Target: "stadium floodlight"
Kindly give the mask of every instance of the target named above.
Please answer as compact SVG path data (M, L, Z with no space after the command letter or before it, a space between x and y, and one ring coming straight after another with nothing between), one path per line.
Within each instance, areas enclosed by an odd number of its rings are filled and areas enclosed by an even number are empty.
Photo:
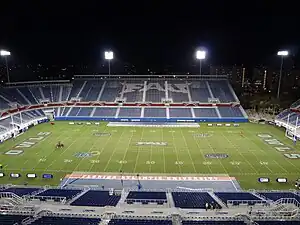
M12 54L8 51L4 50L0 50L0 55L3 56L9 56Z
M285 50L283 51L279 51L278 50L277 55L281 57L281 61L280 72L278 85L277 94L277 99L279 99L280 95L280 90L281 84L282 74L283 64L283 60L285 56L288 56L289 52Z
M288 56L288 51L278 51L277 55L280 56Z
M6 66L7 80L9 84L10 82L9 71L7 57L11 55L12 54L8 51L4 50L0 50L0 56L4 57L5 59Z
M197 50L196 53L196 58L199 60L200 64L200 76L202 72L202 68L201 61L206 58L206 51L201 50Z
M110 74L110 62L113 58L114 56L112 51L105 51L105 59L108 60L109 72L109 76Z

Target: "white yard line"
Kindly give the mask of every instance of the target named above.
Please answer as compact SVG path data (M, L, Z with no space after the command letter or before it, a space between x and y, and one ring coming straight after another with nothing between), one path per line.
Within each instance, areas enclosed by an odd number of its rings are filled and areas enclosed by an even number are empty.
M73 143L72 141L70 145L59 154L59 156L55 157L57 158L50 163L52 164L49 164L45 170L49 170L47 169L54 164L57 160L58 158L59 160L61 156L74 144L77 140L75 137ZM57 150L55 150L51 152L52 153L48 155L47 158L53 153ZM71 138L73 137L67 137L69 138L65 138L64 140ZM89 129L84 129L84 132L87 130ZM87 126L86 126L86 127L90 128Z
M49 170L47 169L54 164L57 160L58 159L60 159L60 156L64 154L77 140L75 138L74 141L66 148L60 153L58 157L56 157L56 159L51 162L47 167L45 170Z
M99 160L100 157L105 148L105 147L112 137L113 135L111 132L111 135L109 137L105 142L105 143L101 149L100 154L97 156L96 160ZM92 164L91 162L91 165L88 171L91 172L92 170L95 165L96 164ZM104 132L106 132L106 129L104 129Z
M152 164L151 163L152 159L153 149L152 151L153 146L151 144L150 149L150 158L149 171L151 174Z
M165 153L165 149L163 146L163 152L164 166L164 173L166 173L166 164ZM162 143L164 140L163 129L159 130L161 131L162 139Z
M282 169L286 172L287 172L289 171L284 168L278 163L277 162L276 160L273 160L275 163L276 164Z
M94 141L92 145L88 151L89 154L93 149L96 144L100 141L101 141L101 139L97 139L99 140ZM78 170L77 169L80 165L86 158L83 157L79 162L75 168L73 170L74 172ZM92 162L91 164L93 165Z
M253 139L249 139L247 135L245 135L243 136L251 142L255 144L256 148L258 148L260 152L262 152L267 158L267 156L266 152L261 149L256 143L251 140ZM256 151L248 151L259 161L261 161L261 160L254 152ZM267 165L264 165L272 174L273 172Z
M228 137L224 135L223 132L221 133L223 137L227 140L227 142L231 144L238 154L246 161L255 172L255 173L259 173L258 172L250 162L240 153L239 149L232 141L227 138Z
M47 162L47 158L52 155L52 153L55 151L52 151L48 154L46 154L48 155L41 158L45 158ZM32 168L36 168L42 161L40 161ZM59 138L65 134L65 132L63 132L57 137ZM69 138L71 137L66 137L68 138L62 139L65 140Z
M141 146L138 146L138 152L136 157L134 171L132 172L136 173L136 169L139 157L140 150ZM141 136L141 140L139 141L143 141L144 131L145 128L143 127Z
M125 161L125 159L127 155L128 151L130 147L130 143L131 144L134 132L132 132L131 137L129 139L128 146L127 146L124 154L123 157L122 161ZM123 164L120 164L119 172L120 171L121 171L123 167Z
M203 158L203 160L207 161L206 160L205 156L201 149L200 144L199 146L198 139L197 141L194 137L194 140L198 147L199 151ZM211 174L212 172L212 171L209 165L207 164L205 165L204 163L203 165L207 166L210 172ZM209 144L210 148L213 148L210 146Z
M180 130L185 143L187 150L189 156L193 166L194 172L197 173L195 165L190 152L186 139L183 133L181 128L179 128Z
M205 139L209 146L211 150L215 155L216 153L213 148L208 139L209 138L205 138ZM224 166L220 159L217 159L219 163L223 168L226 173L229 174L227 170ZM240 168L239 170L241 171Z
M104 169L104 173L107 169L107 168L111 161L116 150L116 148L120 145L118 145L120 141L121 140L125 130L125 129L124 127L121 135L120 135L115 147L114 148L112 153Z
M284 160L290 164L299 172L300 172L298 167L296 166L292 163L291 162L290 160L285 157L278 151L273 147L269 145L262 140L260 140L261 142L265 144L266 147L267 145L267 148L276 152L280 154ZM248 138L249 137L245 137L248 139L262 152L267 156L267 153L258 146L253 140ZM272 132L268 132L271 133L272 136L277 138L278 139L276 135L275 136ZM247 131L245 132L249 133L252 137L253 134L251 132ZM256 135L253 136L257 137Z
M179 161L177 148L176 144L174 144L175 142L174 134L173 133L173 129L171 133L172 133L172 138L174 146L175 152L176 152L177 162L181 161L180 159ZM179 167L180 174L182 174L181 167L179 163L178 164L178 169Z

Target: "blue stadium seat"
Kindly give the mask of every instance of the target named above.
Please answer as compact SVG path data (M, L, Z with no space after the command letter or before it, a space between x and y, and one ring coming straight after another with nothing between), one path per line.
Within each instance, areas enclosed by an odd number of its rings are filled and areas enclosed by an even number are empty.
M42 189L36 188L8 188L0 191L1 192L11 192L19 196L29 195Z
M170 220L159 220L141 219L113 219L107 224L110 225L172 225L172 221Z
M261 201L261 199L248 192L215 192L214 194L219 198L220 198L226 205L228 200L235 200L236 205L237 204L242 203L248 201L249 204L255 204L255 201ZM251 202L252 201L254 202Z
M162 204L166 202L167 202L166 192L146 192L134 191L130 191L126 199L128 203L136 202L147 203L155 203Z
M221 206L206 192L172 192L172 196L175 204L175 207L184 208L200 208L204 209L206 203L213 204L218 207L221 208Z
M66 197L67 200L69 200L76 196L77 195L81 192L83 191L81 190L77 190L61 189L49 189L36 195L37 196L45 197L46 200L46 197Z
M51 217L45 216L47 217L43 217L30 224L33 225L39 225L43 224L48 225L97 225L100 223L101 219L99 218L87 218L69 217Z
M291 192L259 192L260 195L265 197L266 198L271 200L276 201L279 199L284 198L295 198L300 204L300 196L295 194Z
M101 191L91 190L81 196L73 202L72 201L71 205L80 206L96 206L100 207L109 206L116 206L121 196L119 195L109 195L109 192L107 191Z
M152 108L145 108L144 111L144 117L153 118L165 118L166 116L166 109L164 108L156 108L150 107Z
M220 113L221 117L233 117L231 118L238 117L244 117L244 116L241 111L239 107L218 107L218 109Z
M182 225L244 225L246 224L242 221L182 221Z
M120 108L119 115L119 117L134 117L138 118L141 117L141 108Z
M15 215L6 215L0 214L0 224L3 225L10 225L19 224L21 225L22 220L23 220L29 216Z
M175 117L184 118L190 118L192 117L191 110L190 108L169 108L170 116L170 118L177 118Z
M296 221L277 221L272 220L268 221L254 221L259 225L298 225L300 224L300 220Z

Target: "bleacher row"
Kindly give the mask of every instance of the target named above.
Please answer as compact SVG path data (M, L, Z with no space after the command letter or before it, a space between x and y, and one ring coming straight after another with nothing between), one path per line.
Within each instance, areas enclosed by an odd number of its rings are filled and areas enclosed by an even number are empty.
M39 225L41 224L50 225L98 225L101 220L100 218L70 217L64 217L44 216L30 223L32 225ZM108 225L173 225L172 220L164 219L166 220L160 219L120 219L116 218L109 221ZM245 221L237 220L215 220L217 221L211 220L183 220L181 225L246 225ZM0 215L0 225L12 225L21 224L25 219L30 218L29 216L19 215ZM264 221L255 221L257 225L299 225L299 221L285 221L268 220Z
M232 102L239 102L235 94L227 80L208 80L184 81L180 80L174 81L167 80L161 81L137 80L133 81L125 80L75 80L71 83L56 83L27 85L21 84L11 87L2 88L0 92L0 110L5 110L15 106L34 105L55 102L65 102L74 100L79 100L83 102L99 101L104 102L145 102L160 103L164 101L176 103L190 102L200 102L204 103L215 102L225 103ZM245 118L245 114L241 106L233 107L224 106L206 107L172 107L168 108L152 107L92 107L67 107L55 108L54 116L59 117L82 117L117 118L189 118L214 118L218 119L223 118ZM45 116L44 111L40 109L38 110L25 111L20 114L15 114L12 118L0 119L0 133L10 130L13 124L17 125L31 121L35 118Z
M5 88L1 90L0 101L0 108L9 108L8 102L17 102L21 105L39 104L40 100L47 99L51 102L61 102L70 100L73 98L80 98L86 101L93 101L114 102L117 98L121 98L128 102L162 102L163 99L172 99L173 102L208 102L209 99L217 99L221 102L236 102L238 101L230 85L227 80L207 80L187 82L188 81L167 81L169 80L161 81L135 80L136 81L123 80L111 80L105 81L96 79L94 80L76 80L71 84L55 84L28 86L18 86L11 88Z
M142 108L128 107L73 107L66 107L61 109L60 116L67 116L92 117L123 118L166 118L168 114L166 108L145 107L142 116ZM195 118L243 118L244 116L241 111L240 107L221 107L193 108L188 107L184 108L169 108L169 118L193 118L192 111L194 111Z
M252 205L259 203L264 203L268 201L276 201L282 198L289 198L297 200L300 204L300 194L292 192L258 192L254 193L248 192L214 192L213 195L207 192L171 192L175 207L182 208L193 208L204 209L206 203L212 204L218 208L222 207L215 198L220 199L226 206L229 201L234 201L236 205L247 202L247 204ZM13 193L18 196L28 199L32 198L44 201L51 200L58 201L64 197L66 201L70 201L70 205L79 206L96 206L100 207L107 206L116 206L121 198L121 194L112 194L108 191L98 190L89 190L85 192L80 189L47 189L45 190L37 188L31 188L9 187L11 188L1 189L0 193ZM159 204L163 204L167 202L167 196L166 192L136 191L130 191L127 196L125 201L129 204L137 203L148 204L152 203Z
M30 223L32 225L38 225L42 224L47 225L99 225L101 218L88 218L64 217L44 216ZM109 221L108 225L173 225L172 220L167 220L158 219L154 220L146 219L120 219L116 218ZM228 221L222 220L215 221L211 220L204 221L188 220L183 220L182 223L184 225L246 225L246 223L238 220L234 221L232 220ZM6 225L21 224L24 219L28 218L28 216L14 215L0 215L0 225ZM275 221L269 220L271 221L255 221L257 225L299 225L299 221Z
M286 109L276 116L276 120L284 121L284 122L289 124L292 125L300 126L300 113L298 112L293 111L290 109Z

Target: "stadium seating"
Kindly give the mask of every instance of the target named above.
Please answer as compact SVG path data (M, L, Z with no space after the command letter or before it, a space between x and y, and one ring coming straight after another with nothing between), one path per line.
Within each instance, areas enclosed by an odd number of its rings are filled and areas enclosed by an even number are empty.
M170 220L159 220L141 219L113 219L107 224L110 225L172 225L172 221Z
M205 221L198 221L192 220L194 221L189 220L191 221L182 221L182 225L244 225L246 224L242 221L224 221L226 220L220 221L222 220L218 221L212 221L214 220L210 221L209 220Z
M155 203L162 204L166 202L167 202L166 193L164 192L146 192L134 191L130 191L127 197L127 203L140 202L144 204L151 203Z
M208 81L208 84L210 88L214 98L218 98L220 102L234 102L236 101L233 95L233 94L230 89L227 81Z
M215 117L217 118L218 117L217 113L216 108L194 108L195 117L200 118Z
M22 220L23 220L29 216L15 215L8 215L0 214L0 224L3 225L8 225L21 224Z
M138 117L138 119L141 115L141 108L120 108L119 115L117 115L121 118L122 117Z
M256 196L253 195L253 194L246 192L215 192L214 194L219 198L220 198L226 205L228 200L234 200L235 202L235 204L243 203L248 201L250 205L251 204L254 204L256 200L257 201L258 201L262 200Z
M121 90L122 90L122 86L121 82L117 81L110 81L106 82L104 90L101 96L100 101L113 102L115 101L116 97L118 97Z
M212 118L212 121L219 120L223 118L227 121L234 121L242 119L247 119L241 106L236 107L224 106L196 106L192 108L190 106L178 105L177 103L197 102L206 103L218 102L220 103L237 102L235 95L229 83L225 80L186 80L169 78L153 80L148 78L132 80L128 79L118 79L114 78L106 79L86 78L88 79L78 78L69 83L56 81L56 83L36 84L25 86L22 84L13 88L2 88L0 94L0 110L4 110L9 109L12 103L16 104L20 106L26 105L39 104L43 102L54 102L77 101L88 102L92 101L107 102L112 102L121 101L126 103L138 102L151 103L155 104L164 102L175 103L176 106L169 107L157 105L158 106L134 107L100 106L95 107L92 105L85 107L70 106L59 108L54 108L56 118L61 119L79 117L94 117L104 119L142 118L153 120L169 119L173 121L177 119L191 119L189 118L203 119ZM22 113L22 121L18 115L14 115L14 120L15 124L19 125L23 122L31 121L38 117L45 116L43 109L33 110ZM10 119L0 120L0 133L6 132L12 128ZM296 123L296 117L291 114L291 122Z
M47 197L65 197L67 201L68 200L72 199L74 196L78 195L81 191L82 190L77 190L59 189L49 189L36 195L42 197L42 199L47 199Z
M254 221L259 225L299 225L300 223L300 221L281 221L269 220L267 221Z
M116 111L117 113L117 108L111 108L105 107L107 108L96 108L94 113L93 116L96 117L115 117Z
M172 192L172 196L175 204L175 207L184 208L200 208L204 209L206 203L211 204L220 208L222 207L206 192Z
M116 206L118 202L120 199L120 195L109 195L109 192L107 191L101 191L91 190L89 191L71 203L71 205L78 206L96 206L100 207L109 206Z
M170 118L178 117L181 118L190 118L192 117L191 110L190 108L170 108L169 110L170 114Z
M162 118L165 118L166 116L166 109L164 108L145 108L144 113L144 117Z
M97 225L100 223L101 219L99 218L89 218L65 217L53 217L45 216L47 217L43 217L37 220L32 223L29 224L34 225L38 225L42 224L49 225Z
M282 198L295 198L300 204L300 196L295 194L291 192L259 192L260 195L266 198L271 200L276 201Z
M239 117L243 117L243 115L239 107L218 107L218 109L220 113L221 117L232 117L230 118Z
M15 194L19 196L30 195L33 193L38 191L42 189L36 188L8 188L0 191L1 192L10 192Z

